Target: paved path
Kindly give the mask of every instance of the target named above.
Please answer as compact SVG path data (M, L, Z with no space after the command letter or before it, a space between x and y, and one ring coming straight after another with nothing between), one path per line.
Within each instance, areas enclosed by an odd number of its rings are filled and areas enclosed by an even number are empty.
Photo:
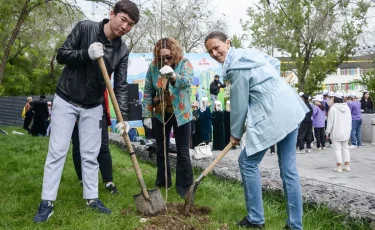
M318 152L315 146L314 146L311 153L303 154L297 154L297 165L300 176L302 177L335 184L375 194L375 146L365 142L363 148L350 149L351 159L351 172L346 172L338 173L333 171L333 169L336 165L335 161L335 157L332 147ZM260 166L265 168L276 169L278 170L277 155L271 156L268 150ZM225 158L236 161L240 152L239 147L235 150L231 150ZM214 151L214 155L218 155L219 151Z

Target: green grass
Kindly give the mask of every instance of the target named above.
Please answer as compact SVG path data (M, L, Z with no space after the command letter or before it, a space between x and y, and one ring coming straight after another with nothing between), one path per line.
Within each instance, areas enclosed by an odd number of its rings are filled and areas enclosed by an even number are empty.
M140 217L135 212L133 195L141 193L129 157L122 150L115 146L110 146L113 160L114 179L121 194L114 197L104 190L104 185L100 183L99 191L100 197L104 204L114 212L110 215L99 214L86 208L82 195L82 188L79 184L75 173L70 150L67 158L60 185L57 200L54 204L55 213L46 223L35 224L32 220L40 200L44 164L48 148L48 137L33 137L29 135L20 135L10 134L13 130L26 133L20 127L0 127L7 131L10 135L0 135L0 195L0 229L82 229L86 230L93 229L132 229L143 226L139 221ZM226 222L230 229L238 229L234 223L242 219L246 214L243 189L240 183L229 181L225 181L209 176L199 185L195 200L196 205L211 207L213 211L210 215L210 226L198 226L202 229L217 229ZM351 220L346 217L332 212L326 206L309 206L305 205L303 221L304 229L318 230L337 229L370 229L365 221L357 221ZM285 224L286 214L284 196L274 192L267 192L263 195L267 229L281 229ZM148 188L153 188L156 171L155 166L139 162ZM169 191L169 202L184 203L173 187ZM120 210L129 208L133 211L125 215L121 214ZM191 222L196 224L197 219L191 218ZM166 192L162 190L163 197Z

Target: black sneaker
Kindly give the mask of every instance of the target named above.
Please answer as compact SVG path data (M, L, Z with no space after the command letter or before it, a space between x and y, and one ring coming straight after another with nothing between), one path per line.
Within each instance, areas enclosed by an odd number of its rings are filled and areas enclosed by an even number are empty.
M292 229L287 225L285 225L283 229L288 230Z
M111 213L111 210L105 207L103 203L98 199L94 199L91 203L87 202L87 206L99 212L107 214Z
M253 224L248 221L247 217L245 217L245 218L236 224L240 227L250 228L259 229L264 229L265 227L265 225L263 224Z
M111 183L112 184L106 185L105 186L106 190L107 190L112 194L117 194L118 193L116 185L115 185Z
M54 211L53 212L53 207L52 202L48 201L41 201L41 203L39 204L37 212L33 219L34 221L34 222L38 223L47 221L49 217L53 215Z

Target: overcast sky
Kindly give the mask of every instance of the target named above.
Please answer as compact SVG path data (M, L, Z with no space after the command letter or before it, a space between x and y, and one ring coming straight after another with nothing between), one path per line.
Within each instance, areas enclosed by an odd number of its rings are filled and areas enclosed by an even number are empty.
M227 22L229 35L231 38L235 34L242 34L242 29L240 23L240 18L246 18L246 9L251 5L254 0L212 0L211 3L214 7L213 11L215 12L215 16L221 19L223 19ZM77 0L78 5L82 8L90 20L99 21L106 17L108 12L108 9L101 7L94 3L83 0ZM94 9L95 15L92 14Z

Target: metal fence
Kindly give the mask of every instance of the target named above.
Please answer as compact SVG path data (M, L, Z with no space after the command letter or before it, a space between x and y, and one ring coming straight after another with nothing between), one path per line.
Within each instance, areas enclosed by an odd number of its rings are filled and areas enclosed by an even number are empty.
M0 126L23 126L22 112L27 100L26 100L28 96L12 96L8 97L0 97ZM47 96L46 96L48 101L52 101L54 95L49 95ZM34 101L39 100L39 96L32 96L33 100Z

